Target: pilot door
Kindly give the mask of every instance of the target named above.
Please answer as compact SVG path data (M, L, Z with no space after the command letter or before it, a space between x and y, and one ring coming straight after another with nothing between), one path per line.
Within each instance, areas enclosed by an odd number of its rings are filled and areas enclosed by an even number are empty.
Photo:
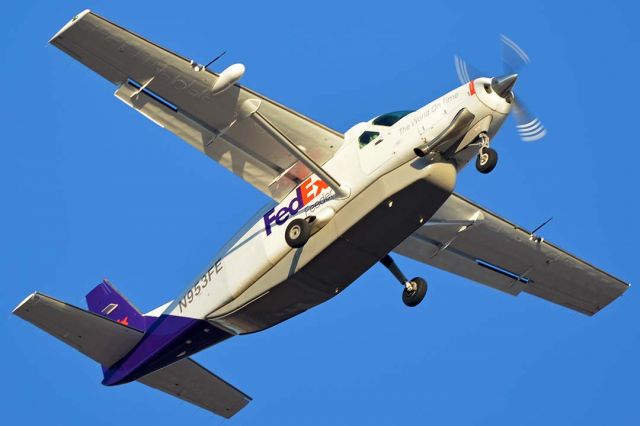
M371 174L388 160L395 154L393 140L392 142L390 128L382 126L368 126L359 136L356 141L358 145L358 154L362 170L367 174Z

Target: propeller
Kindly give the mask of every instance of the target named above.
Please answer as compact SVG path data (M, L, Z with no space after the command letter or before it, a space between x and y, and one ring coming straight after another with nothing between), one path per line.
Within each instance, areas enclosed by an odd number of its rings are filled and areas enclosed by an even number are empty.
M531 62L529 57L525 51L512 40L505 35L501 35L500 40L502 44L502 58L503 62L504 76L493 78L491 84L493 90L501 96L506 98L511 97L512 89L518 76L518 72L525 66ZM544 137L547 133L546 129L538 118L530 112L521 99L514 95L510 100L512 104L512 109L516 123L516 127L521 139L526 142L535 141ZM457 74L458 78L462 84L468 84L471 80L485 75L473 67L468 65L462 58L456 55L454 59Z

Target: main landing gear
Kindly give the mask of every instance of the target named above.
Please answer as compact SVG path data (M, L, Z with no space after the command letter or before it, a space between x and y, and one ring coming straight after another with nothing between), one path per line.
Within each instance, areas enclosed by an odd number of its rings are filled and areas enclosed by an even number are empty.
M497 152L489 147L489 136L485 133L481 133L478 137L480 141L481 146L478 155L476 159L476 167L478 171L484 174L490 173L496 166L498 160L498 156Z
M404 304L410 307L417 306L424 298L427 292L428 286L426 281L420 277L416 277L409 281L396 264L391 257L387 253L380 261L394 276L404 287L402 298Z
M305 218L296 218L291 221L287 227L285 231L285 239L288 245L293 248L300 248L304 246L310 238L311 234L311 225L309 221Z

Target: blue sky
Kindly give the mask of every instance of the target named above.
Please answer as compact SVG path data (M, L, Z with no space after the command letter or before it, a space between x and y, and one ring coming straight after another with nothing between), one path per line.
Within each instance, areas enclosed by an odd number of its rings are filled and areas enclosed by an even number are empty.
M267 198L175 137L130 110L112 96L114 87L46 42L74 14L88 8L175 51L204 63L225 49L229 51L215 69L240 61L248 67L243 83L338 130L388 111L417 108L457 85L452 57L455 52L488 72L500 73L499 33L505 33L524 47L533 60L518 82L518 92L550 129L542 143L522 144L510 122L494 141L501 160L495 172L485 177L469 167L460 176L457 191L509 219L531 229L553 215L542 236L627 281L637 283L637 188L636 80L640 34L636 21L639 11L632 2L362 2L180 2L44 2L6 3L1 16L2 105L0 283L0 302L7 319L0 322L4 345L0 355L3 422L110 425L123 419L150 424L220 424L222 419L138 384L103 388L99 366L10 313L15 305L34 289L84 307L84 295L106 276L144 311L170 300L205 267L215 253ZM253 402L232 420L233 424L532 424L640 424L639 397L640 311L635 288L592 319L527 295L515 298L406 259L397 259L408 275L424 275L431 285L426 301L411 311L401 303L399 287L382 267L374 267L337 298L266 332L235 338L195 356L198 361L255 398Z

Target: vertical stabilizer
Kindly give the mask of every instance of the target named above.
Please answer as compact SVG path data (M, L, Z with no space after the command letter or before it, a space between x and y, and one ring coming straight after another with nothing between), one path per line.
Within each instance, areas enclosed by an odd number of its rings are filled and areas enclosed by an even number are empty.
M144 331L146 330L145 319L142 313L130 302L108 281L105 280L97 286L86 295L86 299L89 311L129 327Z

